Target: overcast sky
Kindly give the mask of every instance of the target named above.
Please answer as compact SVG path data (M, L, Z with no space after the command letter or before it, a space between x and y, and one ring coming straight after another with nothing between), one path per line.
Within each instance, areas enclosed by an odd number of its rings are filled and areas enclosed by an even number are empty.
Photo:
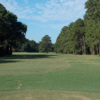
M86 10L84 5L87 0L0 0L0 4L1 2L7 9L8 10L12 12L18 16L18 20L24 23L28 26L28 30L26 34L26 38L30 39L31 40L36 40L34 41L39 42L44 35L49 35L51 38L53 43L55 43L58 36L63 26L67 26L69 23L73 22L79 18L83 18L84 15Z

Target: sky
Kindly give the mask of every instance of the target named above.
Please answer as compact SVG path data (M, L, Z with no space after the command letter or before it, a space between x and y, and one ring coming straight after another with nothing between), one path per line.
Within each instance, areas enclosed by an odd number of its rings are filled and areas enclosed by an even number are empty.
M17 15L18 19L18 20L27 25L28 29L26 34L26 38L31 40L35 40L37 42L41 41L41 40L45 35L49 35L51 37L52 43L55 43L57 38L61 31L61 30L64 26L68 26L71 22L75 22L78 18L82 18L83 20L83 17L86 11L85 6L85 2L88 0L0 0L0 3L4 5L8 11L12 12Z

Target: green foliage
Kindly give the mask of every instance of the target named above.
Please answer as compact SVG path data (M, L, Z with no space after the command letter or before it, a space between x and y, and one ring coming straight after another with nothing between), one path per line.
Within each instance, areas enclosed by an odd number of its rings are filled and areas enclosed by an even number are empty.
M85 18L86 32L86 37L87 35L86 40L86 41L89 47L92 54L98 54L99 53L100 55L100 0L89 0L86 2L86 6L87 10L84 18Z
M25 34L27 30L27 26L26 25L22 23L17 21L17 16L10 12L6 10L6 9L1 3L0 6L0 46L5 49L7 55L11 55L12 53L12 48L16 46L16 44L20 44L24 42L25 40ZM3 52L0 52L0 56L2 53Z
M100 0L88 0L85 5L86 9L87 9L86 13L84 17L84 20L80 19L76 20L73 24L72 22L69 26L64 26L60 34L57 39L55 48L56 52L68 53L81 54L85 54L87 53L88 55L91 51L91 54L99 54L100 56Z
M21 45L19 44L18 43L17 47L13 48L16 49L13 51L18 52L38 52L38 42L37 44L34 40L30 40L26 39L25 41L26 42Z
M24 51L29 52L38 52L38 44L33 40L27 40L26 44L25 45Z
M85 3L85 7L87 10L85 15L85 19L91 20L90 19L98 21L100 21L100 0L89 0Z
M56 50L57 52L68 53L74 53L78 54L85 53L85 50L82 48L85 47L85 43L83 39L84 39L85 35L85 29L84 31L85 28L84 23L82 19L78 19L76 22L72 23L67 27L68 26L64 26L60 34L57 39L56 44Z
M47 52L47 53L51 51L52 51L53 46L52 45L51 38L47 35L45 35L42 39L39 44L39 51L42 52Z

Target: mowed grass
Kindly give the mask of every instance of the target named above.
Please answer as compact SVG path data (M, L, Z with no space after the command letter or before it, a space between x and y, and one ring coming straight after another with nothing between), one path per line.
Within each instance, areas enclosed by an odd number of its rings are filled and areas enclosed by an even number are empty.
M14 53L13 56L9 57L1 57L0 60L0 100L100 100L100 56L86 55L71 55L63 54L47 53L49 54L41 53Z

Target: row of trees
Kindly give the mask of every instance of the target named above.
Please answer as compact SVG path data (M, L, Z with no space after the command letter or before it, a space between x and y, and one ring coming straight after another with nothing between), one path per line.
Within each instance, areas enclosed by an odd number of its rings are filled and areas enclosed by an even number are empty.
M38 52L38 43L37 43L33 40L31 40L25 39L25 42L21 45L19 45L16 47L14 49L15 52Z
M54 48L52 42L51 43L51 38L47 35L44 36L40 42L41 43L37 43L33 40L29 40L25 38L25 35L27 30L27 26L21 22L20 23L17 19L17 16L11 12L9 12L1 3L0 5L0 56L11 55L12 55L12 51L21 52L48 52L46 53L51 52L55 49Z
M37 43L33 40L29 40L27 39L24 41L26 42L21 45L18 45L18 47L14 48L14 51L19 52L48 52L46 53L51 52L55 51L54 50L54 44L52 44L51 37L47 35L45 35L41 40L39 43Z
M84 19L79 19L72 23L71 22L69 26L64 26L62 29L60 34L57 39L55 46L55 51L58 52L66 53L83 54L99 54L100 56L100 0L88 0L85 4L85 8L87 9L86 13L84 17Z
M25 38L25 35L27 30L27 26L21 22L20 23L17 19L17 16L11 12L9 12L1 3L0 5L0 56L11 55L12 55L12 51L21 52L48 52L46 53L51 52L55 49L54 48L52 42L51 43L51 38L47 35L44 36L40 42L41 43L37 43L33 40L29 40Z
M6 9L1 3L0 6L0 56L8 55L12 55L12 49L14 49L14 51L21 52L54 52L52 51L64 53L83 54L99 54L100 56L100 5L100 1L98 0L88 0L85 5L86 9L87 9L84 19L79 19L74 22L69 24L69 26L64 26L61 31L61 32L58 37L56 42L54 46L51 41L51 38L47 35L44 36L39 43L37 43L33 40L29 40L25 38L25 35L27 30L27 26L17 20L17 16L10 12L6 10Z
M0 56L8 55L12 55L12 48L16 48L16 46L21 45L23 42L24 44L25 38L25 34L27 30L27 26L24 24L18 21L17 20L17 16L10 12L6 10L6 9L1 3L0 5Z

